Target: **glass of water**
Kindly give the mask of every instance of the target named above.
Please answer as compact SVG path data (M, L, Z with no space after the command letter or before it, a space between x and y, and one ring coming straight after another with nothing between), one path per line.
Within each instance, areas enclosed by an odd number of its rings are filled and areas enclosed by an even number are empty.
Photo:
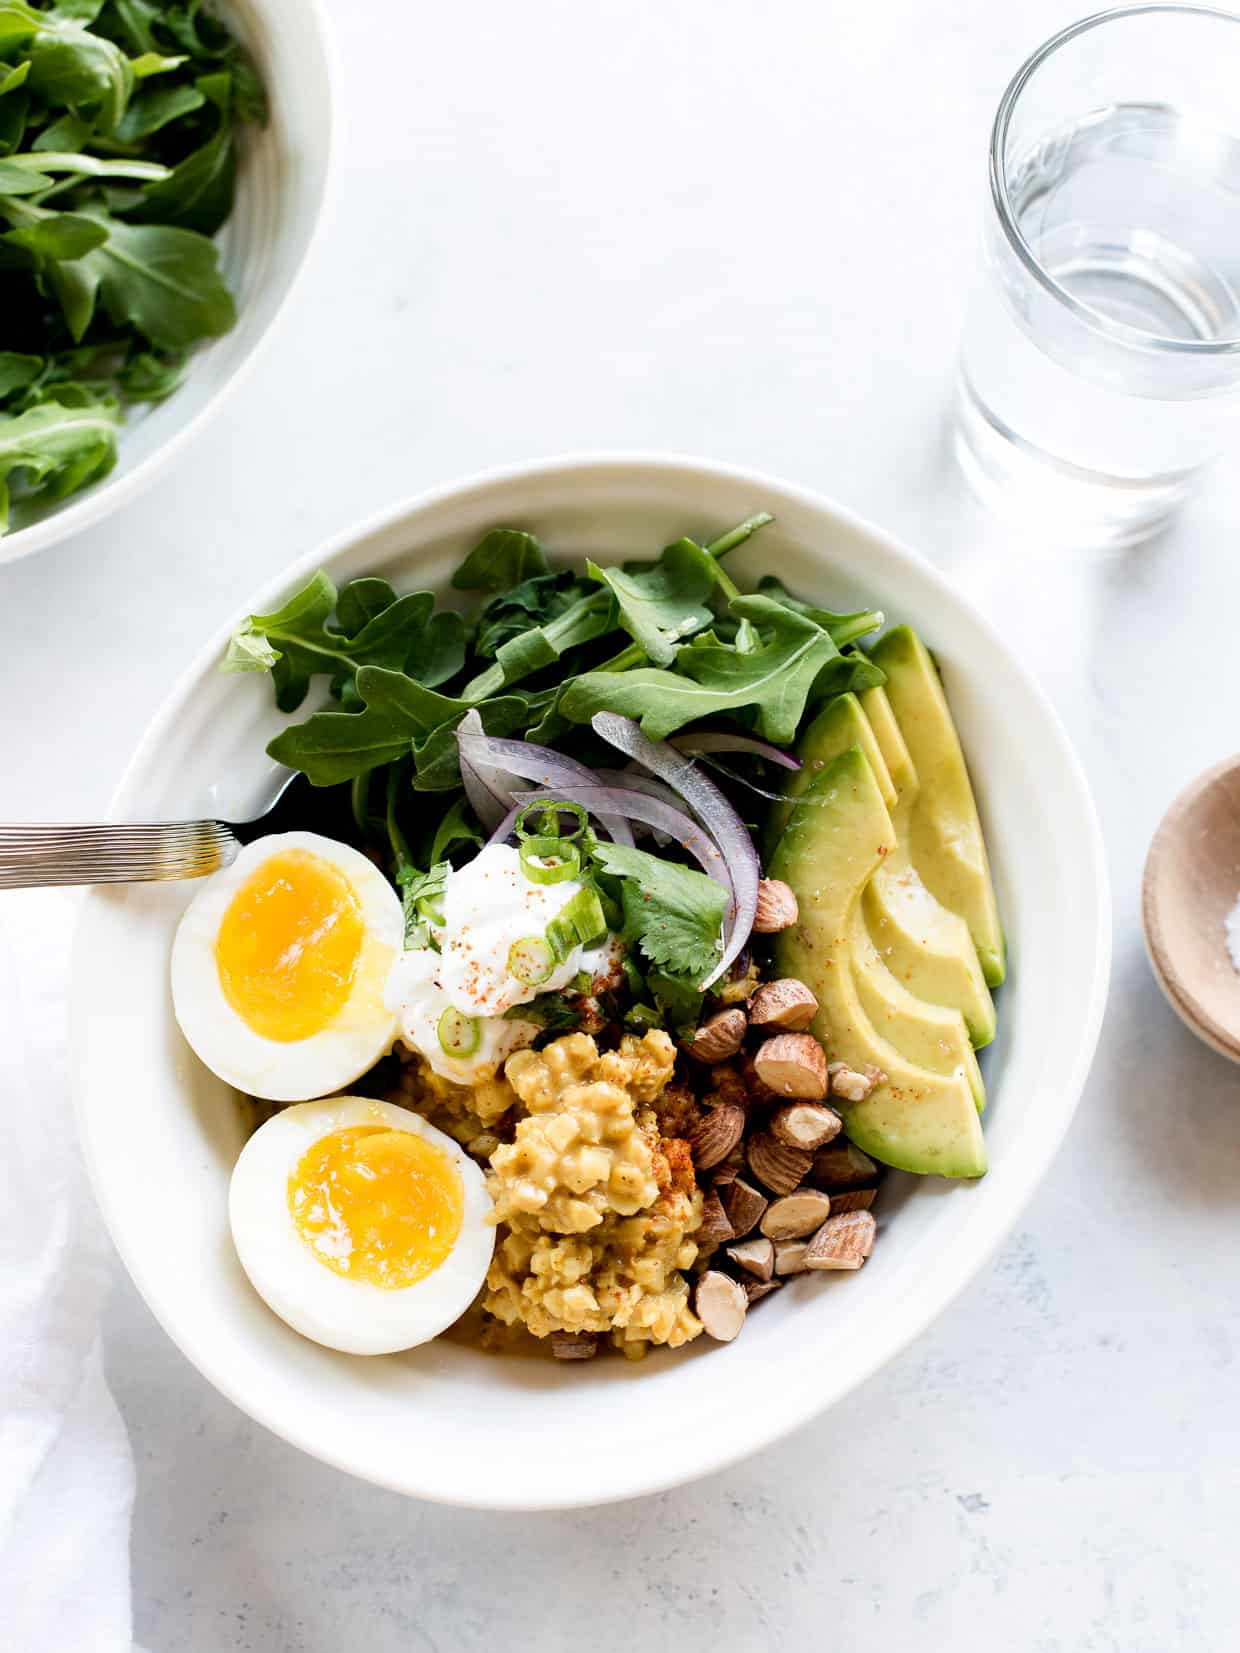
M1199 469L1229 441L1230 415L1240 408L1240 16L1202 6L1142 5L1103 12L1064 29L1025 62L1003 95L992 130L984 273L967 311L960 368L955 445L963 470L982 497L1055 540L1106 546L1131 545L1157 530L1184 500Z

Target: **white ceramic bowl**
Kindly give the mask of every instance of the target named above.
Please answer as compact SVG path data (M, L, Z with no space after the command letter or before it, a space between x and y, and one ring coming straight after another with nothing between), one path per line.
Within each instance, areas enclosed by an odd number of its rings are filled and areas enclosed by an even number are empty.
M106 479L45 510L36 521L0 537L0 564L26 556L90 527L139 494L207 422L241 380L290 293L310 247L320 217L328 182L333 118L327 27L320 0L222 0L219 11L249 50L268 93L271 117L265 128L245 130L234 211L218 238L223 275L237 302L238 320L229 334L196 351L186 382L162 405L132 410L121 431L117 464Z
M758 476L688 461L614 458L533 465L437 492L387 515L292 568L253 597L245 612L269 610L320 564L338 580L374 572L402 587L440 583L486 528L509 523L537 530L555 557L608 561L652 552L683 532L704 540L761 507L778 519L728 563L742 585L773 569L796 591L843 610L879 604L891 618L913 621L936 650L977 784L1010 942L1011 976L1000 997L1000 1038L984 1055L990 1098L985 1124L993 1169L976 1185L889 1179L879 1208L881 1240L861 1275L797 1281L761 1309L736 1343L657 1355L638 1365L604 1358L586 1368L484 1357L446 1342L384 1359L347 1358L301 1339L266 1309L241 1273L227 1232L228 1175L244 1139L231 1094L186 1049L172 1016L167 975L173 930L194 886L101 889L90 894L77 944L74 1001L76 1084L81 1135L99 1203L130 1274L165 1329L212 1383L253 1417L313 1455L361 1477L420 1497L479 1507L529 1509L596 1503L654 1491L705 1473L749 1453L831 1405L923 1329L981 1266L1035 1189L1072 1115L1086 1078L1104 1007L1110 952L1109 901L1101 838L1085 781L1056 717L996 634L930 565L825 500ZM218 675L224 632L193 665L148 732L114 802L117 818L212 814L242 817L263 805L277 773L262 748L280 725L267 678Z

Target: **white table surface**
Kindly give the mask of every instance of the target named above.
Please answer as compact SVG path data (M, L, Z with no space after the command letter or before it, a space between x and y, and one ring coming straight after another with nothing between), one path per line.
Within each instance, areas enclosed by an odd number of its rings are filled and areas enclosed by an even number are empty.
M1038 39L1083 9L1081 0L938 0L630 3L361 0L335 10L341 73L341 183L311 270L249 384L210 433L135 508L92 534L0 572L0 813L12 817L97 813L153 708L202 639L286 560L399 497L486 466L584 447L682 450L761 467L837 496L945 562L1003 626L1059 704L1092 777L1111 855L1117 932L1113 1003L1078 1121L1041 1192L998 1257L932 1331L831 1415L743 1467L662 1497L590 1513L503 1518L422 1506L345 1479L270 1437L214 1394L167 1341L126 1282L118 1282L108 1327L111 1378L132 1432L140 1472L133 1547L137 1635L153 1653L622 1648L1001 1648L1053 1653L1192 1653L1234 1646L1234 1535L1240 1520L1240 1081L1179 1028L1154 990L1139 944L1137 884L1147 839L1173 791L1237 742L1240 471L1224 464L1165 540L1123 560L1050 562L971 510L955 486L943 432L946 391L983 193L987 122L1006 77Z

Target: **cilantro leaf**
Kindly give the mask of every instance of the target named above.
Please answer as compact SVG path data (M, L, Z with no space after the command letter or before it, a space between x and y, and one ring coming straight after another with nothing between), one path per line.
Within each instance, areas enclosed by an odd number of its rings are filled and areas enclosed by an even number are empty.
M636 944L646 959L664 974L697 982L707 978L722 954L722 926L729 899L722 885L698 871L627 846L601 842L595 846L594 858L606 874L622 879L621 896L624 919L623 937Z

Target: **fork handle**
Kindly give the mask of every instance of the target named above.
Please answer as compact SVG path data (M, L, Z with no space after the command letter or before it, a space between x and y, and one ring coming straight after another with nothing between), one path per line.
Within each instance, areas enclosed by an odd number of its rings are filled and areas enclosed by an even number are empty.
M241 846L228 825L215 819L173 823L131 824L0 824L0 889L9 888L175 880L200 877L231 864Z

